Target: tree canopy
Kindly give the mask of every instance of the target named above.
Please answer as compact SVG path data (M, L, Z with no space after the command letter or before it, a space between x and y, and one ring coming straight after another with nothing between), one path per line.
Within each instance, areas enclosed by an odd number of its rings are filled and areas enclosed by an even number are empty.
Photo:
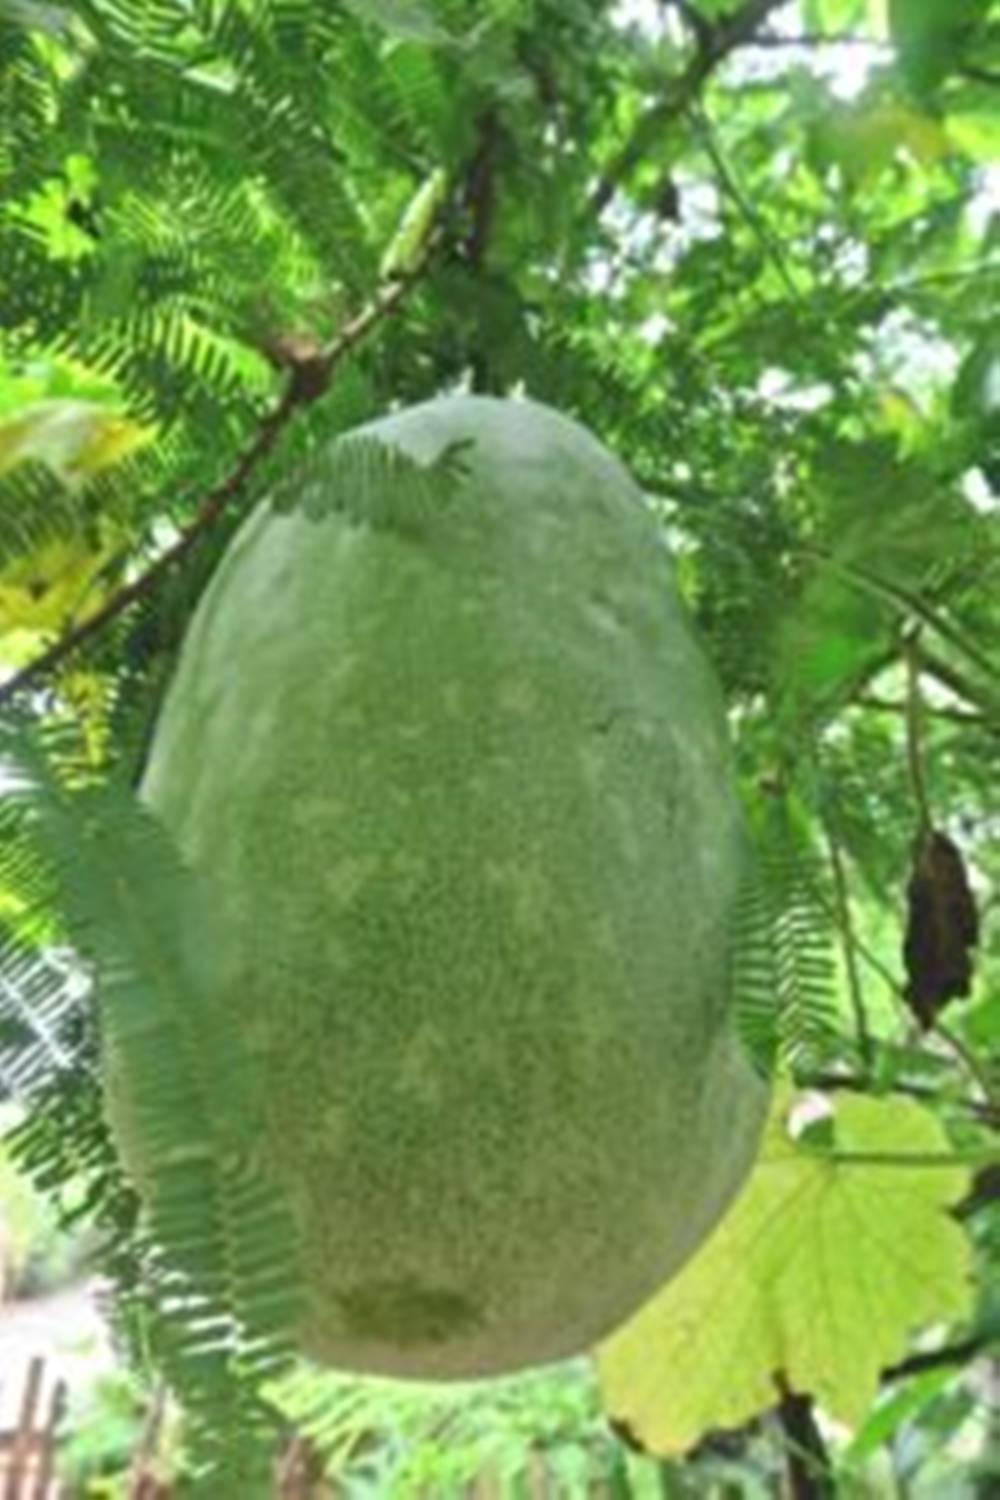
M821 1314L857 1324L854 1337L800 1350L801 1315L788 1313L785 1373L770 1399L811 1398L852 1430L856 1462L894 1432L886 1405L907 1390L895 1423L918 1422L949 1387L953 1428L976 1404L963 1380L999 1330L996 1130L1000 1127L1000 861L994 793L1000 744L1000 221L996 197L1000 16L988 0L80 0L4 0L0 8L0 724L7 773L0 805L0 1086L25 1106L17 1150L36 1175L104 1229L123 1320L147 1329L163 1307L164 1248L198 1193L260 1228L268 1212L239 1208L212 1162L162 1178L146 1225L102 1125L93 993L66 954L73 949L104 975L101 1023L194 1134L207 1106L186 1057L177 996L192 984L163 913L186 911L181 878L129 799L190 612L239 521L263 495L291 492L335 436L388 409L454 390L534 397L578 418L619 455L652 501L673 549L679 585L725 692L756 863L733 960L739 1024L760 1068L827 1101L782 1182L814 1181L815 1153L841 1153L849 1180L825 1219L832 1276L890 1278L899 1236L900 1299L867 1373L869 1411L836 1405L867 1336L864 1302L830 1295ZM257 1309L236 1271L218 1315L249 1318L267 1353L213 1361L189 1327L153 1353L195 1405L225 1385L239 1431L272 1428L258 1385L281 1355L282 1311ZM599 1361L610 1413L624 1434L672 1462L695 1430L648 1401L636 1372L659 1338L655 1302L631 1365L627 1333ZM852 1261L850 1155L896 1155L908 1189L897 1225L886 1186L880 1261ZM746 1423L765 1405L758 1368L733 1392L715 1366L692 1373L696 1425ZM128 892L165 945L158 995L130 926ZM162 1026L141 1046L130 1017L152 1004ZM234 1263L221 1231L205 1270ZM933 1332L938 1365L906 1342ZM782 1199L774 1177L745 1211ZM926 1288L968 1281L964 1300ZM873 1177L858 1201L877 1218ZM267 1221L274 1254L288 1227Z

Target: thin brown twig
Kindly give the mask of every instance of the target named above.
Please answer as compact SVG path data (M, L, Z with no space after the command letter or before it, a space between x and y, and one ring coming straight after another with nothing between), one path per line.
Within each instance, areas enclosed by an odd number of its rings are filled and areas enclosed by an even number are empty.
M846 934L855 952L883 981L895 999L901 1002L904 996L904 985L897 976L855 931L853 925ZM809 881L810 893L836 924L837 917L836 908L827 898L825 893L818 882Z
M828 849L833 880L837 922L844 959L848 991L854 1017L859 1054L865 1075L870 1072L872 1061L872 1040L865 1005L852 919L848 886L842 851L830 828L826 826L824 830Z
M985 1066L961 1037L939 1020L935 1022L934 1029L958 1059L981 1092L985 1103L995 1117L1000 1118L1000 1097L996 1092Z
M43 676L132 605L150 593L162 577L178 563L213 525L259 463L272 448L299 400L292 397L293 384L291 380L280 401L262 421L253 438L228 476L210 491L194 520L180 535L145 571L115 594L97 611L57 640L0 686L0 705L12 699L28 685Z
M844 46L854 46L882 52L889 52L888 44L878 39L847 34L837 35L824 35L816 33L786 34L759 34L750 39L747 45L757 48L778 48Z
M905 643L904 650L907 673L906 716L906 742L910 780L917 812L919 836L925 836L933 826L923 767L923 742L922 701L919 679L920 669L915 640L911 638Z
M914 649L922 671L933 677L965 701L987 710L992 702L996 719L996 699L984 700L984 694L967 675L933 651L920 639L914 642Z
M284 394L262 421L227 476L207 493L195 518L143 573L113 595L100 609L67 632L0 686L0 706L10 701L27 686L35 682L138 601L149 595L163 576L173 569L209 532L277 442L297 408L319 398L328 388L334 369L376 325L392 312L415 281L422 275L441 236L432 231L422 257L411 272L388 283L332 340L300 365L292 365Z
M927 716L946 720L971 727L994 728L985 715L972 711L941 705L925 704L924 711ZM855 699L856 706L877 711L904 714L908 711L906 702L881 697L874 694L866 694Z
M724 193L728 195L758 241L764 253L773 263L781 280L793 299L800 298L800 290L791 271L780 244L743 190L717 142L707 112L694 100L687 113L695 128Z

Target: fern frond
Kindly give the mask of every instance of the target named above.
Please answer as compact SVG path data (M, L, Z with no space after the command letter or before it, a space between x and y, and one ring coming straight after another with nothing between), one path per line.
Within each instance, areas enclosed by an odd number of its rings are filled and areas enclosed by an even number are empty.
M49 132L54 108L51 83L44 70L34 38L15 23L30 19L26 13L23 17L4 17L0 22L0 161L0 189L5 200L19 199L41 180L52 161Z
M0 568L34 551L48 541L73 535L80 527L80 512L70 492L43 463L33 461L22 463L0 476Z
M313 521L335 513L345 515L355 523L402 532L418 530L443 513L456 496L466 471L465 457L472 439L448 443L434 459L424 464L385 440L364 433L335 441L275 489L270 498L273 509L280 514L300 512Z

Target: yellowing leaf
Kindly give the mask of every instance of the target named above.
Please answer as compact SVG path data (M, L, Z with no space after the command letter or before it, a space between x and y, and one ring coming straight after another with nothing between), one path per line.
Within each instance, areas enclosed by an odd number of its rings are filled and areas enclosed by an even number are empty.
M446 195L447 179L444 169L435 169L420 187L408 206L398 229L383 255L380 267L380 275L383 280L409 275L417 268L436 217Z
M42 544L25 557L15 560L0 571L0 635L11 630L26 630L43 633L62 630L71 621L79 622L99 607L107 591L95 589L97 577L117 551L115 543L96 548L88 544L82 533L54 538Z
M952 111L947 118L947 134L954 146L979 161L992 162L1000 157L1000 115L992 104L984 104L979 109L972 108Z
M905 391L888 385L878 392L878 414L885 429L897 436L902 453L910 453L917 450L928 426L925 418L918 405Z
M44 463L65 483L87 478L122 459L152 439L153 433L131 419L93 402L69 399L54 399L35 403L0 422L0 474L21 462L32 460Z
M97 580L121 547L128 530L120 517L102 516L91 520L76 514L76 492L95 474L114 465L154 438L153 430L95 402L71 399L39 401L0 421L0 475L30 461L44 464L64 489L53 495L52 526L46 538L0 568L0 635L4 660L11 664L22 657L25 639L37 642L87 618L104 602L109 588Z
M870 182L879 176L897 157L901 150L922 165L931 165L946 156L951 148L948 135L939 121L901 102L889 100L863 106L851 105L827 116L815 129L820 149L838 164L850 182Z
M833 1155L790 1137L787 1095L772 1117L758 1162L744 1191L702 1251L597 1353L606 1408L656 1454L683 1452L709 1428L737 1426L777 1402L774 1374L781 1371L793 1389L813 1394L828 1413L853 1425L860 1421L876 1392L879 1370L900 1357L911 1331L967 1312L969 1253L964 1233L946 1211L965 1190L966 1174L959 1166L920 1164L922 1159L949 1151L935 1117L910 1100L836 1096ZM878 1159L861 1164L839 1158L856 1154L915 1158L903 1166Z

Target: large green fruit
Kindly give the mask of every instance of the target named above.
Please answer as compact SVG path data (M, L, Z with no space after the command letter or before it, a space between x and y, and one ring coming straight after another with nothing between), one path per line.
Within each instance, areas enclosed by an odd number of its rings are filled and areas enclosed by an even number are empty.
M535 403L460 397L417 406L364 429L425 463L456 439L472 439L467 475L448 505L416 527L334 513L319 521L259 508L236 537L197 610L155 738L143 792L211 885L226 977L214 1002L232 1010L266 1072L267 1102L259 1132L265 1159L290 1195L310 1303L301 1346L323 1361L363 1371L455 1377L508 1370L582 1351L634 1311L705 1237L743 1179L755 1149L764 1093L731 1035L727 988L731 919L744 855L717 688L683 618L656 522L622 467L580 426Z

